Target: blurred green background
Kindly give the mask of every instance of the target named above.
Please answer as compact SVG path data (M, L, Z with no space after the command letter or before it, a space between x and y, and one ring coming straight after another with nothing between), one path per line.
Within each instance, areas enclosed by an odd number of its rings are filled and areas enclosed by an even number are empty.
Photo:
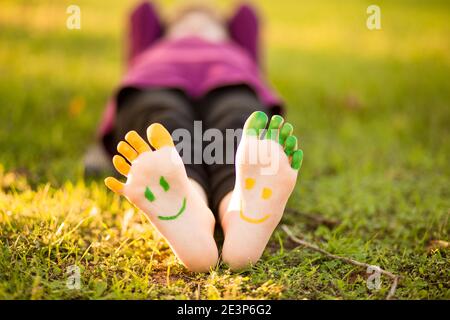
M105 190L101 181L83 181L82 158L87 146L92 143L105 103L122 74L126 19L133 2L115 0L93 1L3 0L0 6L0 207L0 298L236 298L384 298L389 288L389 279L384 279L381 291L370 291L365 287L366 271L294 247L280 228L276 230L262 261L252 269L239 274L232 274L225 268L219 268L207 275L189 275L175 263L169 250L148 225L130 206ZM264 18L265 70L271 82L287 103L287 118L293 123L305 157L300 179L289 206L299 211L340 222L337 226L313 225L300 214L288 213L283 219L296 233L332 252L375 264L402 276L396 298L450 298L449 232L450 200L450 3L446 1L283 1L254 1ZM84 289L75 292L65 289L64 267L72 263L83 267ZM381 7L381 30L368 31L366 9L371 3ZM81 7L81 30L68 30L66 9L71 3ZM161 11L167 16L184 1L158 1ZM219 1L215 3L224 13L232 11L234 2Z

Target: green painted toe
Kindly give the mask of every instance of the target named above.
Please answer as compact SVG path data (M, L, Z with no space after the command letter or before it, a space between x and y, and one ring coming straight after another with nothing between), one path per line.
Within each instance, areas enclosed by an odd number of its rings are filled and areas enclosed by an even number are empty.
M286 122L285 122L280 131L279 138L279 142L281 146L284 146L286 140L288 136L290 136L293 132L293 127L290 123Z
M266 136L267 139L276 140L278 135L278 132L280 128L284 121L283 117L282 117L278 115L274 115L271 119L269 124Z
M266 126L268 121L268 117L267 116L264 112L260 111L254 111L249 117L246 122L244 126L244 131L247 135L258 136L261 132Z
M291 167L296 170L298 170L301 168L303 159L303 152L300 148L299 150L297 150L293 153L291 161Z
M285 152L287 156L291 156L293 153L293 152L297 150L297 138L294 136L291 135L287 137L285 143Z

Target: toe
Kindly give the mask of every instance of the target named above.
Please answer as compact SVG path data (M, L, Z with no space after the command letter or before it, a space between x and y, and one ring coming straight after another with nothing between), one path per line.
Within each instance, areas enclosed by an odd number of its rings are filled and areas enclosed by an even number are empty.
M254 111L249 117L246 122L244 126L244 130L245 134L253 136L259 136L261 132L266 126L268 121L268 117L267 116L264 112L260 111Z
M280 131L279 136L279 142L281 146L284 146L286 140L288 136L292 135L293 131L293 127L290 123L286 122L285 122Z
M121 174L125 176L127 176L130 170L130 166L122 156L116 155L113 158L113 164L117 171Z
M291 135L286 138L284 149L287 156L291 156L293 152L297 150L297 139L295 136Z
M164 126L158 123L154 123L147 128L147 136L149 143L150 141L151 146L157 150L165 146L173 147L174 145L172 138L170 134Z
M124 184L120 182L116 179L112 177L107 177L104 181L105 185L112 191L116 193L121 194L124 186Z
M277 140L279 130L282 125L284 121L283 117L282 117L278 115L274 115L271 119L269 124L268 129L266 136L267 139L276 140Z
M150 147L142 138L136 131L131 131L126 134L125 139L139 154L144 152L151 151Z
M117 146L117 151L125 157L130 163L137 158L138 154L129 144L121 140Z
M297 150L293 153L291 163L291 167L296 170L299 170L301 167L303 159L303 152L300 148L299 150Z

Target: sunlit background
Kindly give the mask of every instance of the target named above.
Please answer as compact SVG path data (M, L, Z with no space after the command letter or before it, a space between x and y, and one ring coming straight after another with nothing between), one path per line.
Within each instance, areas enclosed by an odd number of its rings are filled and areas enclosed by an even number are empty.
M244 298L248 297L310 299L383 298L389 288L387 278L381 291L369 291L365 285L365 271L296 248L278 228L260 264L244 274L230 274L226 268L219 268L208 275L188 275L142 217L129 205L106 191L100 180L86 181L83 177L82 155L93 141L104 106L123 73L124 40L127 15L135 2L115 0L93 1L3 0L0 5L0 247L0 298ZM448 1L326 1L270 0L253 2L263 17L263 44L267 77L286 102L287 117L295 126L305 157L300 180L289 206L298 211L337 221L336 227L313 224L300 214L286 214L282 221L305 238L335 253L377 264L404 276L396 294L400 298L450 298L448 254L450 202L450 5ZM65 289L64 269L74 263L83 268L83 288L77 291ZM81 30L66 29L67 6L77 4L81 10ZM381 30L368 30L366 8L372 4L381 7ZM168 16L185 1L156 1L163 15ZM237 2L208 0L229 15Z

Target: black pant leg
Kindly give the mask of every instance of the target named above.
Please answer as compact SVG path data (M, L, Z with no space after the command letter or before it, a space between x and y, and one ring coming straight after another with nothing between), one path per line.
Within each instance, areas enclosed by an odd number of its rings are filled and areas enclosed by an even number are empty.
M203 100L199 110L205 129L212 128L217 128L222 132L221 142L225 151L226 145L231 146L234 141L227 141L231 138L226 136L226 129L242 129L248 117L255 111L261 111L268 112L268 108L261 103L255 93L248 87L243 85L220 88L210 92ZM216 213L221 200L225 195L234 189L235 179L235 167L234 162L236 149L240 141L241 135L234 142L234 147L232 148L233 156L232 154L233 163L226 163L225 158L223 164L214 163L206 166L210 184L210 199L211 207Z
M197 116L190 101L183 92L175 89L149 89L145 90L129 89L120 93L118 99L118 110L113 137L115 145L124 138L127 132L134 130L138 132L142 137L146 137L146 129L152 123L161 123L171 134L178 129L184 129L189 132L191 139L178 143L175 141L178 151L184 150L181 154L183 159L189 159L185 163L186 172L189 177L195 180L208 192L209 187L207 174L203 164L195 164L193 159L202 155L201 142L195 141L193 132L194 122ZM182 154L188 149L189 154Z

